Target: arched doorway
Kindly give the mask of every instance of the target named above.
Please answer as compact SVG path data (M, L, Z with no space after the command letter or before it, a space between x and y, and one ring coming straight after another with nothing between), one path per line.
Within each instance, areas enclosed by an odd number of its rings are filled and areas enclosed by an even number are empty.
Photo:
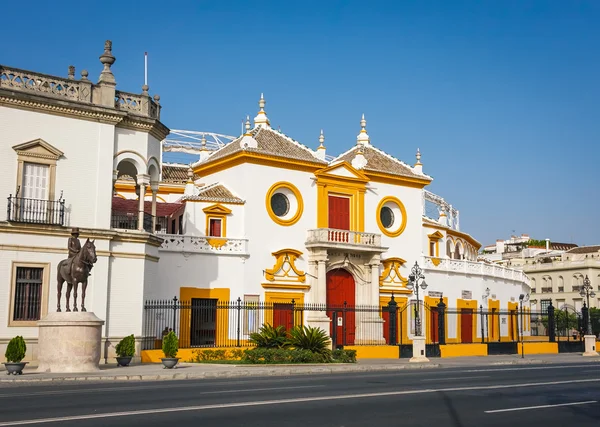
M336 328L336 345L353 345L355 340L355 282L352 274L343 269L337 269L327 273L327 315L331 318L330 331L331 336L333 336L333 328ZM332 318L335 310L337 318ZM340 325L338 321L340 317L342 320ZM344 302L346 308L344 309Z

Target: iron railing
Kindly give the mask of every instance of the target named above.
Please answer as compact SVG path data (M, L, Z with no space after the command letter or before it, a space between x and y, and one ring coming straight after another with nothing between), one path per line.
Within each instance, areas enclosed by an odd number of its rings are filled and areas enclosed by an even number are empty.
M65 225L65 200L61 197L57 200L50 200L26 198L14 196L12 194L8 196L7 213L7 220L11 222L32 223L36 224L57 225Z
M138 213L112 213L111 218L111 228L115 229L136 230L138 229ZM152 215L144 213L143 228L146 232L151 233L153 232L152 227Z

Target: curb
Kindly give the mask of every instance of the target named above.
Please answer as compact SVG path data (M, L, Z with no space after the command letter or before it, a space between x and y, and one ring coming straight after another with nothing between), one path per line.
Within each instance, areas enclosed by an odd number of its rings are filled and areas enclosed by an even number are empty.
M282 376L316 374L328 374L358 372L397 371L406 370L429 369L441 368L441 364L432 364L388 365L364 366L356 366L340 368L330 367L318 367L314 366L305 368L296 368L270 369L266 371L250 370L237 370L187 373L160 374L128 375L107 375L34 378L27 378L27 374L20 377L9 379L0 379L0 384L7 383L28 383L51 382L100 381L151 381L197 379L249 377Z

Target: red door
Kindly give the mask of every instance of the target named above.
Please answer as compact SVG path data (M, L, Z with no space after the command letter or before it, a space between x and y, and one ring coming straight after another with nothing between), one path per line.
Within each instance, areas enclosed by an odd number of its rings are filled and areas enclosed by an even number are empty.
M472 328L473 324L473 309L461 309L461 343L472 343L473 339L473 332Z
M328 224L330 229L341 230L350 230L350 198L331 196L328 197L328 211L329 219ZM329 231L329 241L340 242L349 242L349 236L347 232L339 231Z
M288 332L293 328L293 321L292 308L293 308L291 303L273 303L273 327L283 326Z
M438 343L439 337L439 327L438 312L436 307L432 307L428 310L430 310L430 335L432 343Z
M341 345L353 345L355 340L355 283L352 275L348 271L341 269L330 271L327 275L327 315L331 318L330 333L333 337L333 328L336 328L336 344ZM333 318L333 311L337 311L336 318ZM338 318L341 318L341 325L338 325ZM344 302L346 302L346 309L344 312ZM344 338L344 328L345 330L345 341Z

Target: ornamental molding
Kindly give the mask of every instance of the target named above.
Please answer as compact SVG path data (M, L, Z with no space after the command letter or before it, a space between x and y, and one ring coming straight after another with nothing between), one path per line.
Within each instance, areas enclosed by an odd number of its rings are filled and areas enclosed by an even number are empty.
M272 269L266 269L264 272L266 279L270 282L297 282L304 283L306 279L306 275L305 272L297 268L295 264L296 259L302 255L302 252L294 249L284 249L271 253L277 259Z
M379 281L380 286L392 286L405 287L409 280L401 275L400 269L406 262L403 258L392 257L394 258L389 258L382 261L384 269L380 276Z
M121 120L118 124L117 127L148 133L160 141L166 138L171 131L159 121L152 119L139 118L134 116L128 115Z

